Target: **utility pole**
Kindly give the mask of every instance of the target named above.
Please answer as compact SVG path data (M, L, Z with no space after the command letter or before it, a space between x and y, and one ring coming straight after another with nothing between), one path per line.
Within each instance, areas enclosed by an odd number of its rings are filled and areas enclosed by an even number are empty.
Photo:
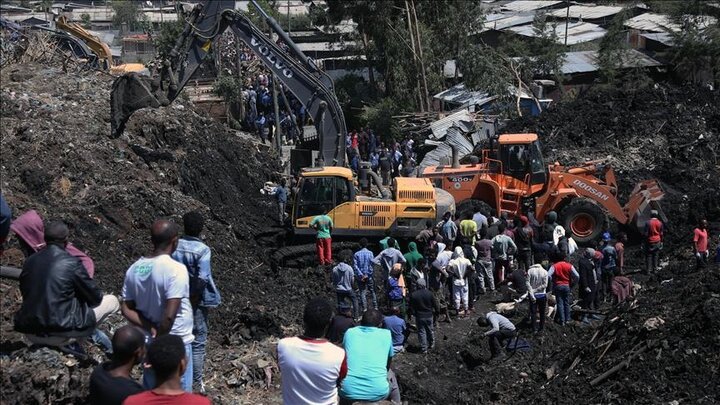
M278 156L282 158L282 141L281 143L282 133L280 123L278 97L277 76L272 72L273 103L275 117L274 122L275 123L274 138L276 149L278 153ZM269 38L272 42L273 37L272 34L272 28L269 28Z
M418 53L416 47L415 35L416 31L413 27L413 20L411 15L410 8L409 0L405 0L405 6L407 18L408 30L410 36L410 40L412 45L413 56L418 74L417 93L419 106L421 111L426 111L425 107L424 98L422 94L422 87L420 79L420 64L418 58Z
M428 109L425 111L430 111L430 107L429 92L427 84L425 65L424 60L421 39L419 27L414 0L409 0L411 1L414 20L415 27L416 31L416 37L420 63L423 87L422 97L424 98L425 104Z
M569 17L570 5L570 1L568 0L566 2L567 4L566 19L565 34L564 45L567 46L568 33Z

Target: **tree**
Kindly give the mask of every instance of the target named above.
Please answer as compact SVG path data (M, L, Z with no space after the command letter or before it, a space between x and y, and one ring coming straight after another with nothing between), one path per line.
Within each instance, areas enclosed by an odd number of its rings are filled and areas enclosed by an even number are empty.
M130 30L135 30L138 22L140 18L141 12L138 2L131 0L112 0L111 6L114 13L112 22L114 27L119 28L124 24L126 24Z
M154 38L154 43L156 52L160 57L165 58L169 57L170 52L175 45L177 38L179 38L184 28L184 20L180 18L174 22L166 22L161 24L158 33Z
M81 17L81 23L83 27L88 29L91 28L91 17L90 15L86 13L82 13L80 17Z
M606 34L600 41L598 55L598 62L601 76L606 83L614 83L618 77L619 72L623 65L628 46L625 32L624 23L627 18L627 13L625 9L613 18Z

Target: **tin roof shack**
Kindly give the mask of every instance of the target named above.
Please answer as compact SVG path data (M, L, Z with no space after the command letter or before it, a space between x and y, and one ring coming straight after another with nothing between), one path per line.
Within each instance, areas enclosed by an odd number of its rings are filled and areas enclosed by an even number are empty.
M563 27L568 19L571 21L578 21L592 23L603 27L607 27L615 16L622 11L626 7L620 6L581 5L568 3L563 7L549 11L547 15L556 20L560 20Z
M579 51L575 52L569 52L564 54L564 60L561 71L565 79L562 84L565 97L572 97L583 92L595 83L600 77L600 70L597 51ZM643 68L653 78L657 80L664 79L667 73L663 63L643 53L633 49L624 50L621 69L627 70L637 68ZM560 89L556 88L547 92L545 96L556 101L562 96Z
M155 48L153 43L148 34L131 34L122 38L122 60L128 63L146 63L152 61L155 56Z
M672 33L676 33L682 30L682 25L666 15L651 13L643 13L625 21L624 25L628 30L628 42L632 48L654 52L662 52L673 46ZM716 18L711 16L697 16L693 17L701 30L703 30L718 22Z

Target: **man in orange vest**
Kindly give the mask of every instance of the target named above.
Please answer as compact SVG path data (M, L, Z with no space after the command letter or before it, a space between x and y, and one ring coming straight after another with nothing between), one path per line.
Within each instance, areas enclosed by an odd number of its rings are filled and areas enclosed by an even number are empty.
M657 271L658 269L659 254L663 247L664 231L663 223L658 218L658 211L652 209L651 214L651 219L646 223L644 232L645 238L645 265L646 263L644 274Z

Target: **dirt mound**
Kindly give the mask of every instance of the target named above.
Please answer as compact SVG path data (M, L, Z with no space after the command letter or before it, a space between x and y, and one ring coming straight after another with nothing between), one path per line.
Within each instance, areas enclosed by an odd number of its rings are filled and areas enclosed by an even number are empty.
M699 217L720 218L720 143L720 92L702 88L655 85L654 87L631 91L612 90L594 91L572 102L559 104L535 118L528 118L511 122L506 130L510 132L526 131L539 133L543 142L547 159L569 165L588 160L607 159L616 171L620 182L620 197L623 202L638 180L657 177L666 192L666 197L662 205L670 220L671 240L687 242L684 228L689 224L695 224Z
M102 73L67 74L60 70L36 65L15 65L2 70L0 100L3 161L0 176L3 180L2 191L16 216L29 209L37 209L44 218L60 218L71 224L73 241L95 260L98 283L106 292L119 293L126 268L149 249L148 228L157 217L169 217L180 223L182 214L190 210L200 210L208 220L203 236L213 249L214 274L223 294L223 305L213 313L211 340L219 344L233 334L231 326L250 329L249 340L280 334L279 324L296 311L291 306L279 305L258 318L255 304L268 304L266 284L273 275L263 263L264 257L253 238L275 222L275 203L259 193L265 181L278 179L280 168L268 150L257 144L251 136L233 131L195 112L191 104L179 100L168 108L138 111L131 119L122 138L109 139L109 94L112 78ZM3 400L25 402L19 394L3 390ZM5 349L23 346L19 341L2 342ZM13 257L12 250L2 258L5 265Z

